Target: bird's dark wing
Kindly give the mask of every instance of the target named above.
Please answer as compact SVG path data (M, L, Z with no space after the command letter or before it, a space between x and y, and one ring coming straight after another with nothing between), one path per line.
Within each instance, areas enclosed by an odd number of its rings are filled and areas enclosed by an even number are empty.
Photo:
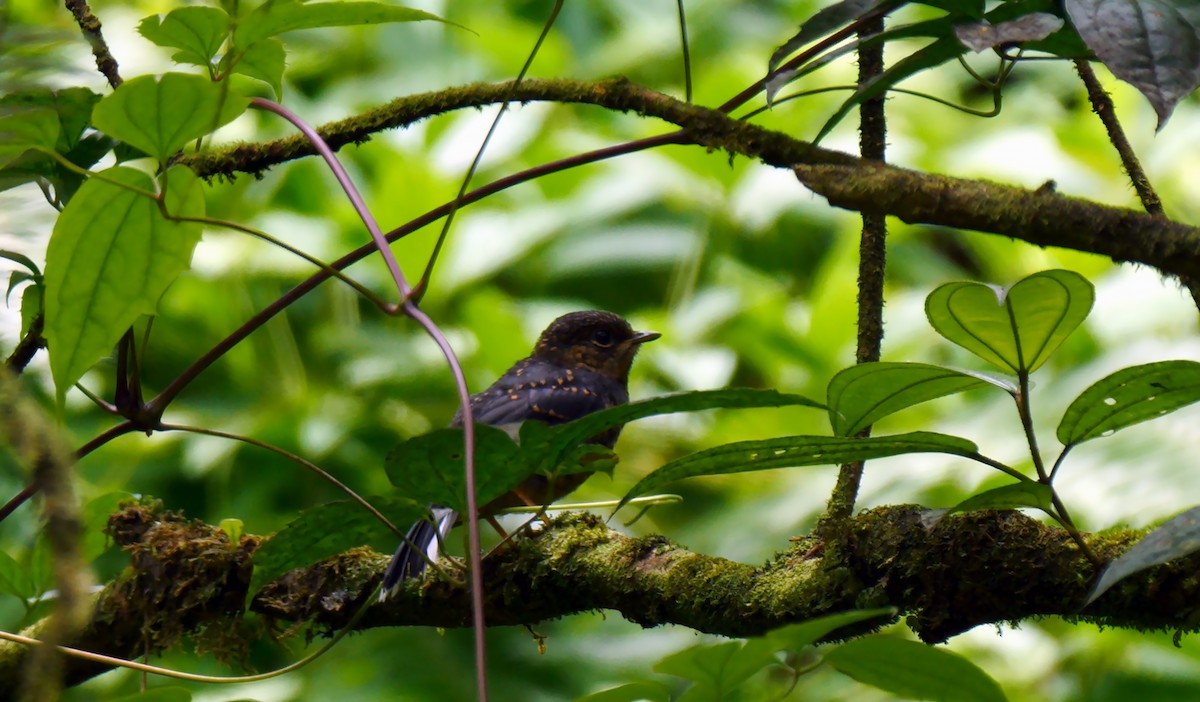
M514 424L533 419L550 424L562 423L628 401L627 391L611 379L584 369L564 369L548 363L527 359L514 367L490 387L472 398L472 406L475 422L498 426ZM461 425L461 413L455 415L454 424Z

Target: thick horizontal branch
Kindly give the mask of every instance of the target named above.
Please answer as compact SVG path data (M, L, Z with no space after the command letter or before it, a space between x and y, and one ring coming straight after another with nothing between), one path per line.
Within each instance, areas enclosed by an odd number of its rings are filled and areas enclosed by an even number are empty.
M490 625L530 624L564 616L610 609L646 627L669 623L727 636L752 636L789 623L859 607L896 606L920 638L934 643L981 625L1052 615L1104 625L1144 629L1196 629L1191 613L1200 591L1195 576L1200 558L1185 558L1129 578L1084 611L1079 610L1096 572L1063 531L1014 512L983 512L950 517L929 525L930 511L914 506L881 507L855 517L836 544L804 539L765 566L755 567L688 551L660 536L631 538L612 531L596 516L578 514L559 517L537 536L515 539L514 546L485 561L487 620ZM121 657L136 657L172 646L184 635L204 628L206 643L233 658L250 643L235 623L250 580L250 558L261 537L245 537L234 547L219 529L146 507L130 507L110 520L111 536L131 553L132 566L97 598L94 618L76 646ZM326 632L342 628L373 591L388 559L364 547L286 575L256 595L250 609L266 617L313 625ZM414 582L360 621L360 628L407 625L469 627L470 611L465 588L445 581ZM0 690L9 689L28 652L13 643L0 645ZM1093 547L1108 559L1142 536L1133 532L1088 537ZM67 677L74 683L103 671L97 665L74 662Z
M862 162L851 165L803 165L793 168L800 182L838 207L856 211L877 212L898 217L905 222L932 224L997 234L1043 246L1055 246L1105 255L1116 261L1145 263L1164 272L1192 278L1200 277L1200 229L1140 211L1103 205L1056 193L1052 187L1042 187L1035 191L984 181L934 175L873 163Z
M363 143L380 131L408 126L428 118L467 108L475 108L504 102L525 103L537 101L593 105L620 112L632 112L645 117L656 118L688 130L690 142L762 160L769 165L787 167L799 163L851 163L858 160L853 156L819 147L729 116L723 112L687 103L621 78L596 82L563 79L525 80L519 83L479 83L399 98L363 114L321 126L316 131L336 150L349 143ZM311 144L299 135L262 143L246 143L186 156L180 161L205 178L219 176L232 177L239 173L259 174L271 167L294 159L315 154Z
M1032 190L981 181L927 174L864 162L855 156L822 148L708 108L688 104L621 78L597 82L566 80L527 80L517 84L476 84L400 98L367 113L321 127L318 131L335 147L365 141L378 131L406 126L438 114L510 100L515 102L548 101L591 105L661 119L683 129L679 141L757 159L774 167L793 168L802 183L840 208L894 215L906 221L969 229L1016 238L1039 246L1055 246L1108 256L1117 261L1136 261L1192 281L1200 276L1200 230L1163 217L1060 195L1048 187ZM184 162L204 177L233 176L239 172L258 174L270 167L312 153L311 144L298 136L264 143L244 144L185 157Z

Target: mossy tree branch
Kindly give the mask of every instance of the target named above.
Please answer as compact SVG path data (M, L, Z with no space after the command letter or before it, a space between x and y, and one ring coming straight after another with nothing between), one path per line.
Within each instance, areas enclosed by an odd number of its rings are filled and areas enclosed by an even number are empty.
M631 538L612 531L595 515L571 514L556 518L540 536L516 539L515 546L484 562L488 621L491 626L526 624L602 609L615 611L644 627L670 623L727 636L752 636L782 625L857 607L896 606L922 640L938 642L977 626L1044 616L1144 630L1194 630L1193 608L1200 594L1200 556L1185 558L1129 578L1087 609L1079 610L1096 572L1064 532L1016 512L982 512L950 517L931 524L929 511L915 506L882 507L851 518L837 543L819 543L808 536L760 568L692 552L660 536ZM93 620L76 645L127 658L166 649L183 636L204 629L208 647L236 659L252 637L237 616L250 579L249 561L261 538L249 536L232 546L220 529L158 510L132 505L109 521L111 536L131 553L131 567L97 598ZM252 612L281 621L310 623L323 632L341 628L373 590L388 558L363 547L285 576L258 593L251 605ZM462 627L471 625L466 590L443 581L412 584L362 620L361 627L404 626ZM9 689L29 651L14 643L0 645L0 689ZM1109 560L1141 537L1140 531L1088 536L1092 547ZM92 663L69 662L68 680L76 683L103 670ZM25 632L36 637L40 624Z
M680 141L751 158L773 166L793 168L802 183L840 208L896 216L903 220L998 234L1042 246L1057 246L1149 265L1166 274L1190 278L1200 277L1200 229L1150 214L1056 194L1050 186L1036 190L918 172L867 162L849 154L826 149L735 118L717 110L689 104L622 79L594 82L570 80L527 80L517 84L476 84L400 98L367 113L321 127L318 131L334 147L366 141L377 131L404 126L451 111L512 100L517 102L546 101L585 104L661 119L684 129ZM297 136L264 143L243 144L187 156L181 161L205 177L233 177L238 173L258 174L275 165L310 154L312 146Z

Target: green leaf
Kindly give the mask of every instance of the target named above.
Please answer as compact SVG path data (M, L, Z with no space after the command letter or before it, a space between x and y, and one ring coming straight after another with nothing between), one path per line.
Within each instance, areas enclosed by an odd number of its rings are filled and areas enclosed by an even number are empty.
M1077 397L1066 410L1056 432L1059 441L1069 447L1163 415L1200 400L1200 363L1178 360L1152 363L1122 369L1096 382Z
M1053 492L1051 487L1033 480L1026 480L985 491L964 500L948 510L946 514L950 514L991 509L1012 509L1026 507L1039 509L1049 514L1053 512L1052 496Z
M671 689L664 684L654 681L639 681L592 693L579 698L574 702L671 702Z
M856 438L814 436L793 436L762 440L731 443L689 455L660 467L639 481L622 499L618 509L631 499L683 478L730 474L787 467L835 464L913 453L932 452L972 457L978 450L974 443L962 438L929 432L913 432L892 436Z
M219 527L226 535L231 547L235 547L239 544L244 532L244 524L242 520L235 518L228 518L220 520Z
M43 313L44 309L43 303L44 299L44 284L34 284L27 287L22 294L21 311L21 337L25 336L31 328L38 315Z
M36 587L23 566L4 551L0 551L0 592L11 594L23 600L32 599L37 593Z
M727 691L737 686L771 661L771 655L754 659L739 656L746 644L740 641L726 641L713 644L699 644L665 657L652 668L655 672L677 676L714 688Z
M266 82L272 89L277 99L281 98L283 93L282 78L285 66L286 52L282 41L275 39L263 39L249 47L232 68L232 72L244 75Z
M1079 274L1064 270L1051 270L1032 274L1008 289L996 288L977 283L965 282L948 283L934 290L926 299L926 314L933 328L945 338L1004 370L1018 375L1036 370L1088 315L1094 300L1094 290L1091 284Z
M1174 517L1149 533L1106 567L1086 601L1085 606L1092 603L1118 582L1142 570L1200 551L1200 506L1190 509Z
M464 465L465 454L462 428L446 428L412 438L396 446L386 458L385 467L389 480L405 496L418 502L442 505L466 513L466 495ZM519 485L535 472L520 449L506 432L496 427L476 424L475 428L476 492L478 504L482 505Z
M664 414L715 409L737 409L794 406L799 405L825 409L824 405L806 397L769 390L740 388L676 393L628 403L596 412L570 422L541 430L537 428L526 429L531 422L522 427L521 447L544 471L549 472L561 461L563 453L605 431L642 418ZM528 435L526 431L537 431L536 436Z
M308 566L356 547L367 545L389 554L399 542L399 538L373 515L353 500L342 500L321 505L305 511L296 519L263 543L254 555L254 572L248 593L251 597L265 585L293 569ZM424 505L403 497L371 497L367 500L398 528L405 529L412 523L426 516L428 511Z
M828 384L827 397L830 419L834 434L838 436L851 436L884 417L917 404L984 385L984 381L972 375L954 369L919 363L901 363L879 362L861 364L844 369L834 376Z
M7 94L0 98L0 115L42 109L48 109L54 112L59 123L57 140L51 148L61 153L68 153L78 145L84 133L90 126L93 107L100 99L100 95L82 87L57 90L36 89L28 91Z
M80 545L83 557L90 562L98 558L113 545L105 531L110 516L120 510L121 503L135 499L133 494L125 491L115 491L103 494L89 501L82 510L85 529Z
M776 644L777 650L788 650L797 651L814 644L820 639L841 628L874 619L892 620L897 614L897 608L887 607L867 610L855 610L829 615L782 627L768 632L765 636Z
M278 0L262 5L240 21L234 35L234 46L241 48L249 47L261 40L291 31L317 28L418 21L446 21L437 16L423 11L379 2L343 2L303 3L296 0Z
M21 253L7 250L0 250L0 258L6 259L14 262L26 268L35 278L40 279L41 275L41 271L33 260Z
M52 110L41 108L12 111L0 117L0 167L6 166L31 149L54 151L60 132L59 116Z
M86 182L59 216L48 245L45 280L45 335L49 345L51 369L60 402L65 393L101 356L105 355L140 315L154 314L159 298L179 273L186 269L201 232L200 225L168 221L151 198L95 177ZM176 216L204 216L204 197L200 183L189 169L175 166L166 173L165 207ZM141 171L119 167L103 171L104 178L147 192L156 189L150 177Z
M887 636L873 636L847 642L827 653L824 660L837 670L858 681L905 699L932 700L938 702L1000 702L1007 699L997 682L969 660L949 651L920 643Z
M783 45L774 51L768 62L768 73L772 73L790 55L805 45L867 14L890 0L841 0L822 8L802 24L798 32Z
M195 6L176 8L164 16L155 15L144 18L138 26L139 33L158 46L181 49L171 57L176 62L208 67L220 49L230 29L230 18L223 10L212 7Z
M239 116L249 106L249 99L231 92L226 82L216 83L202 76L179 73L167 73L160 76L141 76L125 82L96 105L93 114L93 122L98 129L164 162L191 141L209 134Z

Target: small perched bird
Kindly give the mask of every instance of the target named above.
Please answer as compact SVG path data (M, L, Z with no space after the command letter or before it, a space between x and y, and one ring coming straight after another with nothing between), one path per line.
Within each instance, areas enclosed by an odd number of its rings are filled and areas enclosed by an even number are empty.
M658 332L635 332L627 321L613 313L601 311L578 311L559 317L543 331L530 356L518 362L488 388L470 398L475 422L503 427L534 419L554 426L600 410L628 402L628 375L639 345L660 337ZM379 599L387 599L404 579L422 576L427 562L437 559L440 542L459 519L454 510L431 504L431 519L414 523L386 570ZM589 477L588 472L558 477L551 486L546 476L533 475L516 488L480 508L480 516L489 516L506 507L545 505L571 492ZM588 442L613 448L621 430L620 426L591 438ZM462 426L461 408L452 421L451 426Z

